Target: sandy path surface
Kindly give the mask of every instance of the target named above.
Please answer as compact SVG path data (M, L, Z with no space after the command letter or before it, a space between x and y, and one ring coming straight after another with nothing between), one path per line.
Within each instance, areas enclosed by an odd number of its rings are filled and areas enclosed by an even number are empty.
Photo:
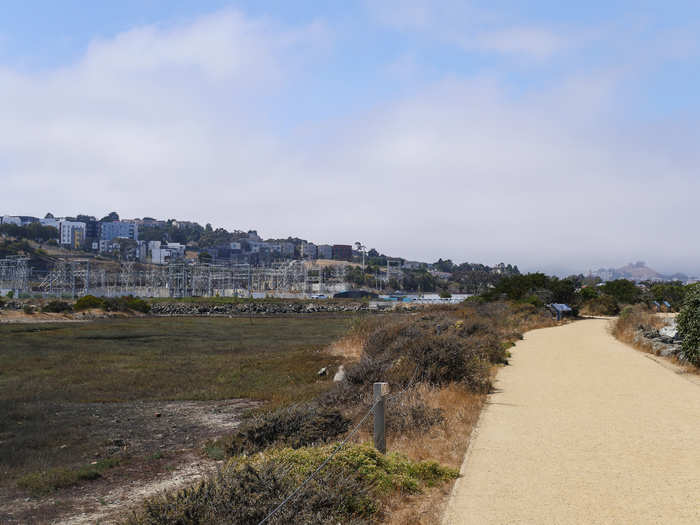
M457 482L445 516L444 524L677 524L700 524L700 384L615 340L607 331L607 320L584 320L569 325L532 331L513 350L512 365L499 371L496 385L498 392L490 396L462 467L462 477Z

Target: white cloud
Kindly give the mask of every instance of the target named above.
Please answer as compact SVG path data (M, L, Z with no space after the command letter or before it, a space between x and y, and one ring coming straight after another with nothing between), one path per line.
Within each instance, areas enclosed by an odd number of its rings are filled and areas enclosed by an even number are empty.
M471 41L464 42L464 47L468 49L476 49L487 52L493 52L505 54L522 55L539 60L548 59L565 50L569 44L565 38L551 31L537 28L523 27L514 27L487 33L479 34Z
M71 66L37 74L0 71L0 213L59 214L86 212L99 215L116 208L123 216L178 217L233 228L256 228L268 236L297 235L319 242L362 242L390 253L427 260L443 257L489 263L512 262L524 267L579 270L641 258L666 268L699 272L700 246L686 241L695 232L695 195L700 194L700 184L694 174L699 160L692 141L671 140L679 125L670 123L655 128L617 121L613 114L619 98L620 75L617 69L569 76L529 95L512 96L500 77L448 78L413 95L329 122L311 121L305 134L280 133L278 121L285 118L288 101L281 97L302 72L313 75L313 58L324 55L331 39L323 24L288 28L226 10L179 26L138 28L91 45L83 58Z
M575 38L571 33L565 34L560 30L532 25L523 25L493 10L479 7L473 2L466 2L451 0L417 0L403 1L385 0L381 2L367 2L370 13L381 23L401 30L421 33L437 40L450 43L470 52L498 54L541 61L552 58L573 46Z

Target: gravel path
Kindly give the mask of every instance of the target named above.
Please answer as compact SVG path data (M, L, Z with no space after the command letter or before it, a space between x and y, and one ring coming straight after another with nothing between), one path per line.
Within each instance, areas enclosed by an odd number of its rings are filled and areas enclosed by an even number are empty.
M700 524L700 385L691 378L663 366L611 337L606 320L585 320L559 327L531 331L513 350L511 365L498 372L497 393L490 396L462 467L462 477L457 482L443 523L448 524Z

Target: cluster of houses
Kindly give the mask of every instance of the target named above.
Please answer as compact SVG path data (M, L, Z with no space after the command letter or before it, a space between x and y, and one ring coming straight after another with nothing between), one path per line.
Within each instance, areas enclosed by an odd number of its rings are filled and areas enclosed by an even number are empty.
M118 247L114 240L121 239L129 239L138 242L139 221L122 221L118 220L110 221L99 221L92 217L79 216L78 219L62 217L54 217L49 213L44 219L30 216L13 216L5 215L0 218L0 224L13 224L19 226L27 226L34 224L55 228L58 233L58 243L65 247L75 249L86 249L101 252L108 252Z
M274 260L297 259L313 260L318 259L325 259L343 261L352 261L354 253L351 245L333 244L316 244L306 241L265 241L253 230L248 232L246 236L235 241L213 247L203 248L202 252L207 254L214 260L224 260L239 263L259 264Z
M46 218L40 218L28 216L0 216L0 224L13 224L21 227L36 224L55 228L58 233L57 242L63 247L116 255L124 259L163 264L185 257L186 245L174 242L148 241L139 239L139 228L146 226L164 226L167 222L154 219L112 220L98 220L94 217L80 216L76 218L56 217L48 214ZM286 241L265 241L254 231L249 231L246 236L235 241L211 247L201 248L199 252L214 261L255 264L267 263L275 260L298 259L329 259L343 261L352 261L354 253L351 245L337 244L316 244L305 241L298 242ZM187 227L196 224L184 221L172 222L176 227Z
M158 264L164 264L172 258L184 257L185 251L185 246L177 243L170 243L164 244L159 241L147 242L139 240L139 227L145 223L141 220L98 220L93 217L78 216L80 220L72 218L54 217L49 214L44 219L30 216L13 216L5 215L0 218L0 224L11 224L23 227L35 224L55 228L58 233L57 243L66 248L87 250L102 253L113 254L126 252L124 258L143 261L149 260ZM127 243L123 241L132 241Z

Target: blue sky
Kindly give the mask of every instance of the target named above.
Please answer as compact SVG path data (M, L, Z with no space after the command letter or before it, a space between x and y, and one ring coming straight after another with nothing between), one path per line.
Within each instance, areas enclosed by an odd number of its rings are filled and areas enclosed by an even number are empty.
M229 228L258 227L266 236L299 235L320 242L362 242L405 257L428 260L440 257L489 263L514 262L526 268L567 273L643 259L662 270L700 273L700 248L683 246L684 238L696 236L697 166L700 6L692 2L490 2L402 0L346 2L278 1L159 1L81 2L6 2L0 24L0 110L6 117L0 125L0 213L67 214L83 211L99 215L115 207L125 216L189 217Z

